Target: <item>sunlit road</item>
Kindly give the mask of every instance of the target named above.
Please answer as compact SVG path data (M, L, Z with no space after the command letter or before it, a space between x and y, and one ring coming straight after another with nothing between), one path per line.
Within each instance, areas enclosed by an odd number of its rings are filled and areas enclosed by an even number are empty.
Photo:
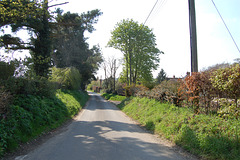
M169 147L162 145L156 137L148 133L142 129L123 113L112 104L108 102L98 95L99 94L89 92L91 97L86 107L73 122L68 126L66 131L50 139L29 154L18 157L18 159L31 160L182 160L187 158L175 152Z

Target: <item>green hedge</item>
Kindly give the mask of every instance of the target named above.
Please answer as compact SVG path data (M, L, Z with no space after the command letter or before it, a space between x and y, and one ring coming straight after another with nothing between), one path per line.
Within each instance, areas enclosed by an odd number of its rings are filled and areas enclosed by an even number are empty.
M147 98L134 98L123 101L118 107L123 110L126 114L133 118L137 120L142 124L146 126L146 128L153 131L158 134L163 136L181 146L192 153L208 159L224 159L235 160L239 159L240 155L240 138L239 140L240 132L240 122L236 120L226 120L216 116L204 115L203 114L197 115L189 108L185 108L177 107L173 105L161 103L155 100L151 100Z
M70 89L77 90L81 88L82 76L79 72L79 70L74 67L60 68L53 67L52 69L52 73L50 78L49 78L51 82L53 82L57 83L59 88Z
M87 93L83 92L63 90L57 90L55 97L49 98L31 95L17 95L13 103L10 107L10 111L6 114L0 116L0 157L6 152L12 151L17 148L20 143L28 141L36 137L44 132L46 132L59 126L65 121L69 119L78 113L80 109L84 106L88 99Z

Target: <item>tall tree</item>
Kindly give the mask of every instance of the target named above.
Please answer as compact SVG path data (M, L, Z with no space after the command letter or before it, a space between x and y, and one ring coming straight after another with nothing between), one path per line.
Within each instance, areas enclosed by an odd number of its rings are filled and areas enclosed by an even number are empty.
M10 35L4 35L0 37L0 47L5 47L6 49L19 50L26 49L30 50L33 60L34 64L33 64L35 72L37 75L46 77L48 74L48 69L50 66L50 59L51 47L50 32L49 21L50 15L48 9L48 0L44 0L41 2L29 0L19 0L17 1L5 0L0 1L1 28L7 25L11 26L14 33L24 28L28 30L31 35L31 42L25 42L18 37L13 37Z
M152 80L152 70L156 70L159 62L159 54L162 53L156 46L156 40L155 36L152 31L152 30L142 24L137 24L139 23L132 20L126 19L128 20L123 20L115 26L114 30L111 32L112 36L108 43L108 46L113 48L118 49L124 54L124 59L125 63L122 75L126 77L127 84L137 83L137 81L148 81Z
M93 46L93 48L89 49L89 45L86 41L87 38L84 37L84 32L87 31L91 33L94 29L93 24L97 23L98 17L103 13L98 10L93 10L86 13L83 13L80 15L76 13L72 13L68 12L63 14L61 10L57 10L56 23L53 23L53 48L54 52L52 55L54 65L60 68L67 67L72 67L70 66L76 67L79 71L83 78L82 87L84 88L86 83L88 83L89 79L93 78L94 74L98 69L101 62L103 61L101 51L99 46Z

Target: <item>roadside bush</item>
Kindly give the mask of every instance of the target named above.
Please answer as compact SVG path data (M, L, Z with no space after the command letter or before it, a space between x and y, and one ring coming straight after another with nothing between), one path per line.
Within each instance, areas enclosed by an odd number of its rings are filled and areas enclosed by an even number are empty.
M12 77L5 80L1 80L0 83L0 87L1 85L5 87L4 89L14 95L22 94L29 95L27 94L35 95L44 96L48 97L54 95L55 87L54 83L49 82L48 79L47 79L43 77L35 77L31 79L29 79L22 77Z
M240 111L239 106L240 105L236 106L236 102L233 100L224 98L220 98L222 99L219 99L219 103L221 107L217 112L219 116L224 118L227 119L235 119L233 118L239 119L240 115ZM239 99L237 104L239 104L240 100Z
M170 81L164 80L166 81L160 82L162 83L158 85L153 88L148 96L151 98L155 99L161 102L169 102L178 105L178 91L179 83L178 81L174 81L168 80Z
M193 75L187 77L182 81L178 90L179 97L181 97L181 105L184 106L190 106L195 108L195 113L201 113L199 112L209 113L209 111L213 111L214 110L213 106L211 109L211 103L213 99L217 96L217 91L212 85L210 78L212 74L211 72L207 71L203 72L196 72L191 74ZM215 113L216 111L218 109L215 109Z
M118 82L116 84L116 90L118 95L125 96L125 88L126 84Z
M239 113L240 111L238 105L238 99L240 99L240 92L239 88L240 84L240 68L239 64L235 64L228 67L202 72L192 73L192 75L187 77L183 80L181 82L178 92L180 98L181 106L191 107L195 108L195 113L201 113L199 112L208 113L219 113L223 117L227 118L228 114L230 117L235 116L235 118L239 118ZM232 99L236 100L234 106L232 100ZM224 97L226 100L223 104ZM232 103L225 103L230 102Z
M148 95L149 90L150 89L145 86L141 85L133 85L131 86L130 86L129 90L129 94L132 96L139 96L143 97Z
M234 64L227 68L219 69L213 72L213 74L210 79L214 87L219 90L218 96L221 98L228 98L228 101L231 101L231 99L234 99L235 104L229 103L224 103L223 108L220 112L222 111L229 114L230 116L234 116L235 118L239 118L239 115L240 109L238 106L238 99L240 99L240 88L239 90L240 82L240 68L239 64Z
M51 82L54 82L58 84L58 88L70 89L77 90L81 88L81 85L82 77L78 70L74 67L60 68L53 67L52 69L52 73L50 78L49 78Z

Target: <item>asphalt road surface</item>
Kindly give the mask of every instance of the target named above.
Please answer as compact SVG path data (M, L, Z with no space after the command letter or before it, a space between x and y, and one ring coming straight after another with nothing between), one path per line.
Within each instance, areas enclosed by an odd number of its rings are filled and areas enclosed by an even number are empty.
M105 100L96 93L89 92L90 95L90 99L87 105L82 111L68 127L65 131L54 137L48 140L36 149L28 154L17 157L15 160L179 160L190 159L190 158L176 152L170 147L164 146L157 137L147 132L140 127L132 120L119 110L111 103Z

